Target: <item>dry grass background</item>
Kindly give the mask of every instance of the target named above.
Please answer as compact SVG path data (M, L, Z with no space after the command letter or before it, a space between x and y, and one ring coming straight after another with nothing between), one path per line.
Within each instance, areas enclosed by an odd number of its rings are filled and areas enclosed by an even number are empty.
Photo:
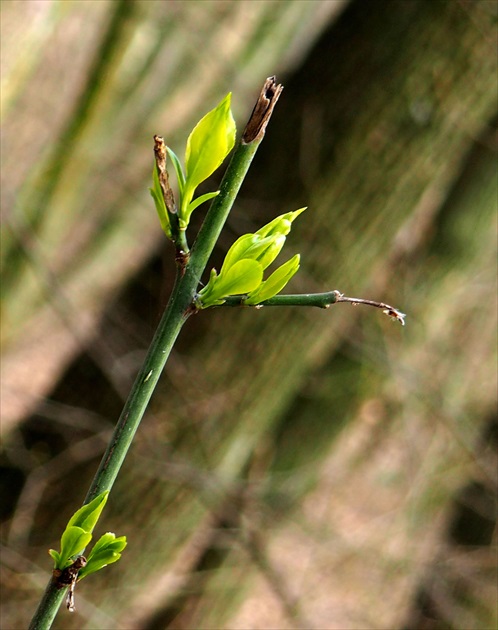
M48 576L47 551L82 498L164 304L172 279L172 252L163 242L148 194L153 133L161 132L178 153L194 121L231 89L240 129L264 78L276 72L286 89L215 257L217 261L235 237L279 213L308 205L287 246L302 253L303 266L293 290L336 289L393 303L409 314L405 330L373 312L338 305L327 311L213 311L191 320L181 337L112 496L103 528L128 536L130 543L122 562L78 586L75 616L61 611L57 628L366 628L496 628L496 198L497 108L496 6L489 2L219 2L8 2L2 4L2 436L2 628L25 628Z

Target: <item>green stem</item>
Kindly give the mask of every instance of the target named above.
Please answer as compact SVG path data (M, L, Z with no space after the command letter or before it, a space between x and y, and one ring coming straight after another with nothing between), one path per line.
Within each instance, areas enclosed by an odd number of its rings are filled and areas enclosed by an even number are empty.
M84 504L88 503L104 491L111 489L133 440L134 436L144 414L177 337L188 316L188 312L196 287L193 283L190 274L182 276L178 274L172 294L154 336L143 364L140 370L124 407L106 451L85 499Z
M277 295L255 306L251 305L254 308L259 308L265 306L299 306L327 308L334 303L346 302L356 306L360 304L382 309L384 313L393 319L400 322L404 327L405 323L404 319L406 315L395 308L385 303L367 299L361 298L348 297L336 290L330 292L307 294L289 294ZM244 306L244 298L247 296L232 296L227 298L222 306L236 307L237 306Z
M60 589L56 588L54 581L51 579L47 586L43 596L29 626L29 630L48 630L51 626L64 599L67 589Z
M84 501L85 505L100 493L111 489L122 465L176 339L189 314L193 311L192 306L199 280L204 270L255 153L264 135L264 128L270 117L266 109L263 127L259 126L260 133L249 142L240 141L234 153L220 186L221 192L213 201L199 233L190 259L184 268L179 270L171 296L143 363L116 426L112 437ZM55 582L51 579L28 630L49 630L68 589L57 589ZM248 126L262 116L255 110L251 116ZM268 101L268 79L262 93ZM270 104L272 110L276 100L272 97Z
M327 308L338 301L338 291L330 291L330 292L307 294L287 294L277 295L257 305L257 307L268 306L313 306L323 308ZM244 296L232 296L227 298L223 306L244 306Z
M199 280L205 268L223 227L256 151L262 139L261 137L248 145L241 141L236 149L220 186L220 193L213 201L199 232L197 239L192 249L189 267Z

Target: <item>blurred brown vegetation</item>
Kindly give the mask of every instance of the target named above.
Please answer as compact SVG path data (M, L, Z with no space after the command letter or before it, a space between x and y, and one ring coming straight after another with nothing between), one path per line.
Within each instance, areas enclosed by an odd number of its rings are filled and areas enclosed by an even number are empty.
M264 79L275 72L286 87L212 263L217 264L237 235L257 228L275 215L307 205L286 244L288 255L301 251L302 266L291 291L341 290L348 294L390 302L408 314L405 329L376 312L343 304L324 311L316 309L213 310L188 320L105 511L101 529L127 535L130 544L121 561L77 586L75 615L61 609L55 627L104 629L215 628L457 629L497 627L496 510L498 424L496 403L497 101L497 10L494 2L404 0L257 2L45 1L2 2L2 479L2 629L26 628L51 571L47 548L54 547L69 516L81 503L167 299L174 273L173 252L163 238L149 194L153 133L161 133L179 155L191 126L230 90L240 131Z

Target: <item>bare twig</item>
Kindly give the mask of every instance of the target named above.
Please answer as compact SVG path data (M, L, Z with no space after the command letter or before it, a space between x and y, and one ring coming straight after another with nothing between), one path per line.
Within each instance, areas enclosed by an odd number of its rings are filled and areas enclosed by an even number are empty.
M336 295L335 303L342 302L348 302L354 305L362 304L382 309L384 313L393 319L400 322L404 327L405 323L404 319L406 314L391 306L385 303L366 299L348 297L338 291L335 291Z

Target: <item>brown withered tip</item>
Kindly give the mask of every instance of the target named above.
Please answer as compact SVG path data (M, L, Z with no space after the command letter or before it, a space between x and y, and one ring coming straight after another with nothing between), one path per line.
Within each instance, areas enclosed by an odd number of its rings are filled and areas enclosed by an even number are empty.
M160 186L167 209L170 214L176 214L177 210L172 189L171 188L169 182L169 178L166 166L167 156L166 146L163 137L156 134L153 136L154 142L154 149L155 159Z
M166 162L166 149L163 137L162 137L157 134L153 136L154 142L154 151L157 159Z
M257 139L261 139L265 132L266 127L272 114L274 108L283 89L283 85L277 84L275 75L266 79L254 108L245 129L241 140L246 144L250 143Z

